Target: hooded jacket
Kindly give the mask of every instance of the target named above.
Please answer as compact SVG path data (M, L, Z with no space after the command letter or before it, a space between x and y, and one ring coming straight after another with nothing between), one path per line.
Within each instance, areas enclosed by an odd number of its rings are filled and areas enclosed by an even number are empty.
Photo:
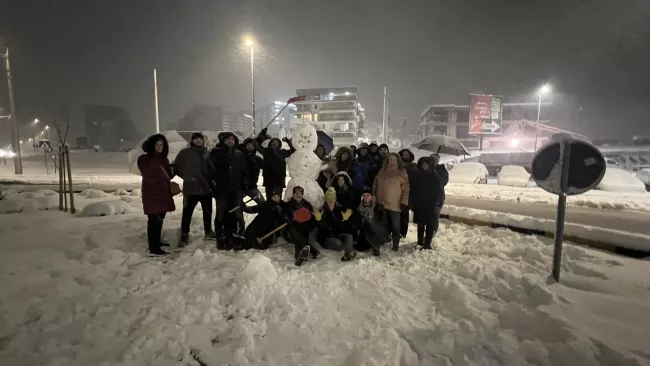
M234 192L242 190L247 187L248 182L247 177L248 172L246 158L243 152L237 148L239 140L233 133L226 132L219 135L219 143L214 147L210 153L207 166L208 178L212 192L215 197L222 197L230 195ZM225 140L232 136L235 140L235 144L231 149L225 145Z
M407 173L409 178L410 183L414 179L414 175L418 172L418 166L415 161L415 157L410 149L403 149L398 152L398 156L402 157L403 153L407 152L409 156L406 160L402 158L403 166ZM415 195L411 194L410 197L410 201L412 201Z
M266 140L266 130L264 128L256 138L258 148L263 156L264 161L263 166L263 187L281 188L285 188L286 172L286 160L295 150L290 143L290 150L282 149L282 141L277 138L271 138L268 143L267 147L263 147L262 143ZM280 148L275 149L271 147L273 141L278 141Z
M433 159L427 157L423 157L418 160L417 166L417 170L413 175L413 179L411 182L411 195L417 197L411 204L414 214L414 222L419 223L429 223L428 218L435 214L436 208L440 200L440 196L443 189L439 175L436 168L433 164ZM426 171L422 169L422 165L425 161L429 165L429 169Z
M341 171L343 171L351 175L353 167L354 159L354 155L349 147L340 147L337 151L333 160L330 162L329 167L331 173L336 174ZM347 160L343 161L342 159L342 155L344 152L348 154Z
M163 135L157 134L150 137L143 143L142 148L145 153L137 159L137 164L142 176L142 194L143 210L146 215L155 215L164 213L174 211L175 207L171 190L171 179L173 175L171 167L167 158L169 150L169 146L166 139ZM160 154L155 151L155 143L160 140L163 142L163 150Z
M335 188L338 203L347 209L348 208L353 209L355 201L354 198L354 194L352 186L352 181L349 175L345 171L341 171L334 175L334 176L330 182L330 186ZM345 183L343 187L338 186L338 181L339 177L344 177Z
M408 175L401 166L396 169L388 169L387 167L383 167L377 176L373 186L373 196L375 196L378 204L382 204L387 211L400 212L402 211L401 205L408 205L409 199L409 184Z
M181 150L177 156L173 164L176 175L183 179L183 194L187 196L194 195L209 195L211 192L207 177L206 164L209 154L207 149L202 146L198 146L190 142L190 146Z
M373 164L373 160L370 154L370 150L368 146L363 146L363 145L358 148L357 153L357 157L354 162L354 166L352 178L353 186L357 191L361 191L364 187L368 186L372 186L372 182L370 180L371 173L371 169ZM368 153L365 155L361 155L361 150L366 150Z
M257 141L253 138L250 137L245 139L241 145L239 145L239 149L243 152L246 157L247 169L247 182L246 189L256 189L259 176L261 170L263 166L264 161L261 157L257 155L257 150L258 148ZM252 152L249 152L246 147L250 142L254 147Z
M381 170L383 168L385 157L382 157L377 151L377 154L372 155L372 161L369 173L369 184L373 184L378 174ZM391 152L386 144L380 144L378 150L382 148L382 147L387 149L388 153Z

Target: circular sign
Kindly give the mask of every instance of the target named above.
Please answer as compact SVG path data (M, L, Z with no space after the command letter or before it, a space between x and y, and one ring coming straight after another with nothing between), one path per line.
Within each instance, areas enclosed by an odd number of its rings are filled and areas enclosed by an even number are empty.
M553 136L552 140L537 151L534 156L531 165L531 175L540 188L554 194L576 195L589 191L598 185L604 176L606 169L606 163L604 157L598 149L587 141L575 139L565 135ZM569 155L568 180L568 185L565 192L562 192L561 182L563 159L563 151L567 151Z

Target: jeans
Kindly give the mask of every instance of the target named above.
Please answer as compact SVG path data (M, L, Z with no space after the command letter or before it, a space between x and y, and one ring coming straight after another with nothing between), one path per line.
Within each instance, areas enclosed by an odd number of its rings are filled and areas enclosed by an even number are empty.
M396 250L399 245L400 239L400 228L401 212L397 212L385 210L382 216L382 225L388 230L391 235L393 243L393 249Z
M192 195L184 197L181 225L181 234L188 234L193 213L197 205L200 201L203 213L203 221L204 231L207 232L211 231L212 221L212 195Z
M326 238L323 244L323 248L337 251L344 250L344 254L348 254L354 251L353 238L352 234L346 233L342 233L332 237Z
M166 213L161 213L163 214L148 215L147 228L147 232L149 251L160 248L163 224Z
M215 199L216 203L216 212L214 221L215 227L215 232L218 241L223 240L225 236L230 236L234 233L240 236L243 236L245 227L242 211L240 208L230 213L228 212L235 207L239 207L242 202L242 191L234 191L232 192L228 192L228 194Z

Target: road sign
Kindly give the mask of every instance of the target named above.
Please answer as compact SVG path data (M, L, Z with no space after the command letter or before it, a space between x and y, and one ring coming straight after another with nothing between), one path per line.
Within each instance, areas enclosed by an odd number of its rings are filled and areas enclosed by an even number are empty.
M555 134L550 142L545 145L534 155L531 167L532 177L542 189L559 196L557 212L552 276L559 283L565 215L566 211L566 196L584 193L597 186L604 176L606 169L606 161L598 149L586 141L574 139L569 134Z
M470 96L469 119L469 134L501 134L502 126L502 97L498 96L473 94Z

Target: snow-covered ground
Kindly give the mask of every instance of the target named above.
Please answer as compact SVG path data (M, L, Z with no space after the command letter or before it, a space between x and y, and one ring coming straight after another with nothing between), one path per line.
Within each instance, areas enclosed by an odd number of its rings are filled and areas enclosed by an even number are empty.
M364 254L352 263L339 262L340 253L326 252L324 257L295 268L289 245L262 252L213 252L213 243L201 241L200 211L193 220L191 245L176 260L166 263L143 259L146 245L145 222L138 196L91 198L79 197L79 210L92 201L119 200L128 203L134 211L122 215L99 217L77 217L53 210L3 215L0 230L0 359L7 365L343 365L398 365L403 366L464 365L650 365L647 341L650 337L649 262L620 257L567 244L564 249L562 284L548 283L552 252L551 239L520 235L510 231L443 222L433 252L413 252L413 227L399 253L385 252L378 259ZM177 210L165 220L165 239L175 241L181 213Z
M525 188L486 184L456 184L450 183L445 188L447 195L480 199L497 200L527 203L536 203L557 204L557 196L549 193L539 188ZM569 196L566 202L570 205L617 210L630 210L650 212L650 192L612 192L596 190L592 190L583 194L574 196Z

